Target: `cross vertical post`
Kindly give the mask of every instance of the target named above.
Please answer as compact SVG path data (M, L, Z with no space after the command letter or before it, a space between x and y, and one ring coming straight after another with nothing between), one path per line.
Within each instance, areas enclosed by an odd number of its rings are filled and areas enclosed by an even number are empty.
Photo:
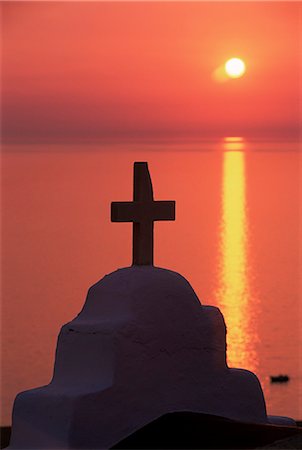
M133 202L111 202L111 222L133 222L133 265L153 265L154 235L154 221L163 220L175 220L175 201L154 201L153 196L153 191L151 179L148 168L147 162L134 162L134 169L133 196Z

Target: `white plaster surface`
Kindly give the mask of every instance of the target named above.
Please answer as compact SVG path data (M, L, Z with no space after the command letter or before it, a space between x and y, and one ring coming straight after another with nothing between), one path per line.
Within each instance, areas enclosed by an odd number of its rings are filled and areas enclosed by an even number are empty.
M189 283L180 275L171 271L150 266L136 266L116 271L105 277L89 289L84 307L76 318L62 327L58 340L53 378L50 385L20 393L14 403L12 438L10 448L53 448L67 449L76 448L108 448L149 422L165 413L175 411L191 411L213 414L243 421L268 423L263 393L257 377L251 372L240 369L229 369L226 364L226 330L223 317L219 309L209 306L202 306Z
M277 416L269 415L268 418L268 422L271 424L277 425L292 426L297 426L297 424L295 420L291 418L283 416Z

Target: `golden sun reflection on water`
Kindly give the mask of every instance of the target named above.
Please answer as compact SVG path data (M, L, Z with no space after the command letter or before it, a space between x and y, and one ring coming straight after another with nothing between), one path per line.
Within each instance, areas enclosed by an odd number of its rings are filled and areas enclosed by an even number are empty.
M229 367L240 367L255 371L258 365L255 347L257 340L257 333L254 327L253 315L255 311L255 299L252 294L251 277L251 265L249 260L248 243L248 224L246 200L245 158L244 147L244 141L237 139L233 141L229 139L224 142L224 148L223 163L222 198L222 212L220 228L220 244L218 287L216 294L218 305L224 315L227 327L227 359Z

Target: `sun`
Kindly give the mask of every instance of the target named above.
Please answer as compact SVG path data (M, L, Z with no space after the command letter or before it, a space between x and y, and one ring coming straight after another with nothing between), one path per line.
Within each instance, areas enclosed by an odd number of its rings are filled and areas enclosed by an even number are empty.
M239 58L231 58L225 63L224 68L227 75L231 78L238 78L244 75L244 74L246 70L246 66L243 60Z

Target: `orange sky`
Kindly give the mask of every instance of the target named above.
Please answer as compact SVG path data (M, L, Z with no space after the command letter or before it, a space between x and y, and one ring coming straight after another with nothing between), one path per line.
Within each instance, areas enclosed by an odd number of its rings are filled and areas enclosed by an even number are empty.
M233 135L242 135L250 137L297 137L299 130L299 100L298 96L299 60L299 2L257 2L211 3L206 2L164 3L139 2L127 3L105 2L78 3L46 2L3 2L3 135L5 139L24 141L40 140L51 141L114 138L162 138L181 137L188 138ZM219 84L213 77L214 70L232 56L242 57L247 65L246 76Z

